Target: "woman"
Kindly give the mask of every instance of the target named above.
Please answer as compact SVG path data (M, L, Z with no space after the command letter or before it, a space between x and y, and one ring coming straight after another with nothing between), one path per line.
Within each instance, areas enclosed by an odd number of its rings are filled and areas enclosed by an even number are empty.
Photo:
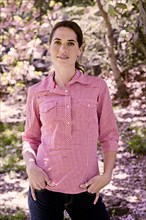
M118 136L117 128L108 89L105 81L101 78L83 74L81 67L77 61L82 52L83 35L79 26L74 21L61 21L54 26L50 35L49 51L54 68L54 72L50 73L45 79L29 88L27 102L27 113L25 131L23 135L23 156L25 161L30 187L28 199L31 220L62 220L64 209L68 212L72 220L108 220L109 218L104 204L100 195L100 190L110 182L116 156ZM97 141L101 142L104 158L104 170L103 174L99 174L97 154Z

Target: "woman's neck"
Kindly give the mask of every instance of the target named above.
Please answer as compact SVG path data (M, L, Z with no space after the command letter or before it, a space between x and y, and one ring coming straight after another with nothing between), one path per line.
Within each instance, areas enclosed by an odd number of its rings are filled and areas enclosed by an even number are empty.
M55 75L54 79L57 85L61 88L65 88L66 86L71 80L75 74L75 70L76 72L75 68L71 68L69 69L65 68L63 69L55 68Z

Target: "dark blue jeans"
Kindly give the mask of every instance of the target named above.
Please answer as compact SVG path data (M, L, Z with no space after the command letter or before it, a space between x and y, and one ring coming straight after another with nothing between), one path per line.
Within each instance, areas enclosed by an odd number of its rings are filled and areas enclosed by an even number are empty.
M40 191L36 190L36 194L37 200L35 201L33 200L29 189L28 201L31 219L32 220L63 220L64 216L63 215L65 210L67 211L72 220L110 220L104 204L101 197L100 196L96 205L92 204L95 198L95 194L90 194L87 192L72 195L70 194L66 194L57 192L53 192L45 189L44 190L40 190Z

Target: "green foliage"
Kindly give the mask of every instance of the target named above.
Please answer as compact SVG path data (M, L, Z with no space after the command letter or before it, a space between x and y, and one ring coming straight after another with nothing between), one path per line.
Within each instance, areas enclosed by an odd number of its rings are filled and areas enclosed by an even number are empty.
M41 15L43 15L47 13L47 9L48 10L52 9L52 7L50 7L50 0L42 0L44 1L40 0L35 0L34 3L34 7L39 10Z
M129 145L130 151L131 151L136 154L141 154L146 155L146 128L137 127L133 127L135 128L132 128L132 130L134 133L134 134L131 139L130 139L128 143Z
M21 134L24 128L24 127L23 123L7 124L0 123L1 142L0 143L0 164L1 162L0 172L3 172L13 170L17 171L22 170L26 169L25 168L22 162L21 145Z
M108 12L110 16L116 16L116 12L114 6L111 4L109 4L108 7Z
M72 6L75 5L85 6L83 7L87 6L91 5L89 6L93 5L92 6L94 5L96 1L94 0L72 0L71 3Z
M113 17L117 15L119 12L119 14L125 10L125 9L128 10L128 8L126 4L124 3L119 3L117 1L115 5L111 4L108 4L108 11L109 15Z
M117 1L116 6L117 8L126 9L127 9L127 5L123 3L118 3Z
M42 0L44 1L40 0L35 0L34 3L34 7L40 11L41 13L41 14L45 15L43 14L47 14L47 10L53 10L56 6L67 7L67 6L80 5L85 6L90 5L94 5L95 3L95 1L93 0L68 0L70 1L62 0Z
M111 216L113 217L116 216L122 216L129 213L129 208L127 207L115 207L111 209L110 208L110 212L109 210Z
M8 214L4 215L0 215L0 220L26 220L26 216L24 212L22 211L18 211L17 213L11 215L11 214L6 215Z

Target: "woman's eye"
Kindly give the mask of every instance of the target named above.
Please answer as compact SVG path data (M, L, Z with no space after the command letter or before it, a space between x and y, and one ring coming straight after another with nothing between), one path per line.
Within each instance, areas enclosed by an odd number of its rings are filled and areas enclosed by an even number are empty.
M74 43L72 42L68 42L69 47L70 46L74 46Z
M58 45L62 44L61 43L60 41L55 41L54 43Z

